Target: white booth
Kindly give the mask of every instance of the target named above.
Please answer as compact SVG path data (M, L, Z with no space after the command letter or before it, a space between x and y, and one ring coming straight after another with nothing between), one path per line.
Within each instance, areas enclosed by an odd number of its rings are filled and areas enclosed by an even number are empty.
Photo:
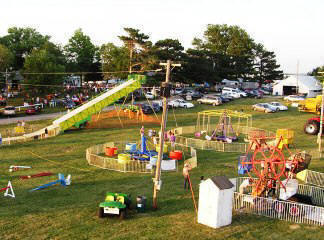
M198 216L198 223L206 225L213 228L217 228L231 224L232 218L232 206L234 190L234 186L228 178L224 176L215 176L200 183L199 193Z

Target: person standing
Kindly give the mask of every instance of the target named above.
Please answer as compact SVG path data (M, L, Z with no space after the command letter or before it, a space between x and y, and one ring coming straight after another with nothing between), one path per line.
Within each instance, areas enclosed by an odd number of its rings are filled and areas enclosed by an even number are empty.
M189 171L193 169L192 168L190 165L191 164L185 163L183 169L184 185L184 189L186 189L186 186L188 190L190 187L189 175Z

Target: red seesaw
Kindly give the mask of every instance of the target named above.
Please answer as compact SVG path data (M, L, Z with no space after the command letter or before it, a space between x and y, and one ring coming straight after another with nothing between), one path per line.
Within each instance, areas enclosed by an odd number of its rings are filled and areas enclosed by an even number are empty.
M35 175L20 176L20 179L24 180L27 179L41 177L46 176L50 176L54 174L50 172L40 172L42 173L34 174Z
M5 197L8 196L14 198L15 198L15 196L12 185L10 181L8 181L8 183L7 187L3 188L0 189L0 192L5 191L4 195ZM10 189L10 193L9 191Z

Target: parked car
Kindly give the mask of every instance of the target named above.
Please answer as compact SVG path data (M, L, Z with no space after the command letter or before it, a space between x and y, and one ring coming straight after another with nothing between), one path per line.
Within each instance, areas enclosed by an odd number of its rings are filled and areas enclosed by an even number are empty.
M178 100L173 100L179 103L179 107L187 108L191 108L194 107L194 104L191 103L183 100L181 99L176 99Z
M183 93L184 90L181 88L175 88L174 93L176 94L174 95L179 95Z
M274 108L268 104L266 103L259 103L254 105L253 104L252 109L256 111L261 111L266 113L270 113L278 111L276 110L278 109Z
M228 95L233 97L234 98L239 98L243 96L243 94L246 98L247 94L242 91L232 88L226 87L225 86L222 90L222 94L228 94Z
M6 106L3 111L3 115L8 116L15 116L16 114L15 107L11 106Z
M153 110L149 104L139 103L134 105L142 109L143 113L146 114L152 114L153 112Z
M288 95L287 97L286 95L283 99L286 101L292 102L296 102L300 101L305 100L305 97L297 95Z
M0 106L5 106L6 104L6 98L0 96Z
M254 94L254 97L258 99L261 99L263 96L264 95L263 92L256 89L254 90L252 90L252 94Z
M214 96L212 97L204 97L197 100L198 103L200 104L204 103L205 104L212 104L214 106L222 104L221 98L219 97Z
M266 88L260 88L259 90L263 92L263 94L268 95L272 94L271 93L271 90Z
M267 104L269 104L269 105L275 108L279 111L280 109L280 111L284 111L288 110L288 107L278 102L271 102Z
M151 100L155 98L155 97L152 93L148 92L144 94L146 95L145 96L146 98Z
M176 108L180 106L178 105L180 105L178 101L174 100L170 100L172 101L168 101L168 107Z
M191 96L192 96L193 99L198 99L202 97L204 95L198 91L194 91Z
M223 104L224 103L231 101L231 99L227 98L226 95L221 95L219 96L221 99Z
M152 106L155 112L160 112L162 108L158 103L152 103Z
M25 113L29 115L34 115L32 114L40 113L41 112L41 108L38 106L35 106L31 107L27 109L26 109Z
M226 93L220 95L222 96L230 100L230 101L234 99L234 97Z
M71 109L75 107L76 105L72 100L68 100L64 102L64 105L66 109Z

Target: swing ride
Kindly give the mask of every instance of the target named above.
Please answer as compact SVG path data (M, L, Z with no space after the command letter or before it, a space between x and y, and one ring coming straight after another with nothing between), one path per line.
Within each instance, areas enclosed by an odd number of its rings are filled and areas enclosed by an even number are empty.
M197 120L196 130L199 130L195 133L195 137L199 138L205 133L205 139L209 141L213 140L218 141L226 142L230 143L234 141L237 141L240 134L244 129L252 126L252 115L241 112L228 110L226 109L219 110L210 110L199 112Z

